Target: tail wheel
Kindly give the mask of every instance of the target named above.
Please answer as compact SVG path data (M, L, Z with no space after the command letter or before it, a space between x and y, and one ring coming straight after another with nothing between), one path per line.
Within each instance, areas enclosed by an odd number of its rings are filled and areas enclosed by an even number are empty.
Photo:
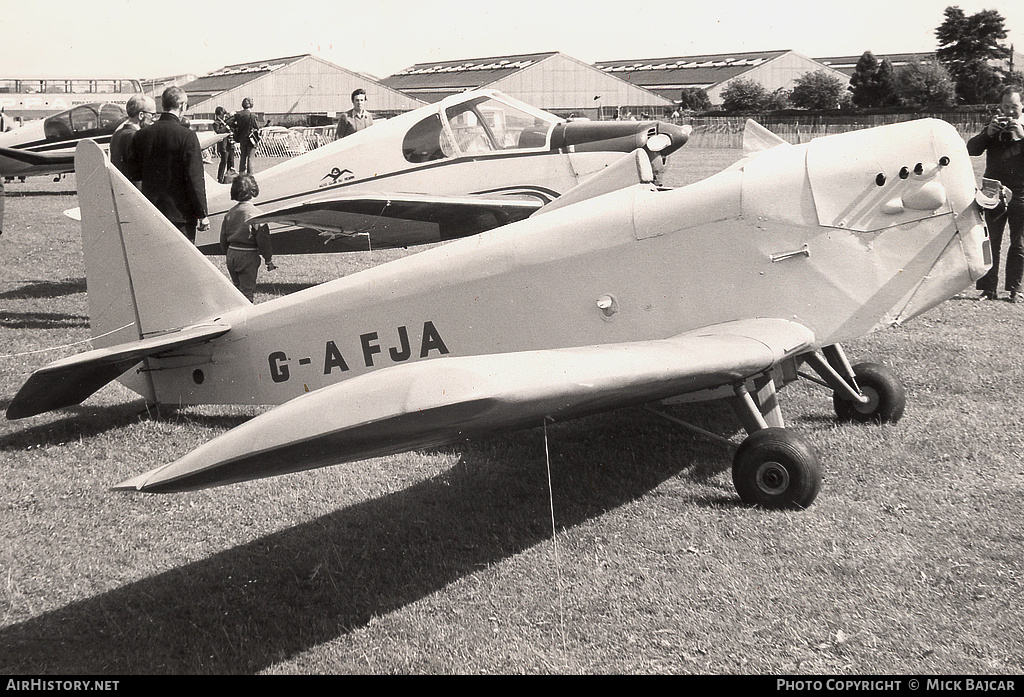
M833 402L836 413L840 420L849 421L885 423L895 423L902 417L906 403L905 389L901 381L887 368L881 365L872 363L864 363L854 366L853 371L861 393L868 397L868 403L860 404L837 393L833 395Z
M768 428L752 433L740 446L733 461L733 481L740 498L746 503L772 509L805 509L812 503L819 492L821 480L821 467L813 449L801 436L781 428Z

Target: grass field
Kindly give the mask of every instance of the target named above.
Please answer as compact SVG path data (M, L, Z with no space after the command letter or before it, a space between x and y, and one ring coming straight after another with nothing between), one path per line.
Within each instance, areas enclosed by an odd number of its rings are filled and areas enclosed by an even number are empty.
M814 506L797 514L742 507L732 488L730 448L681 430L638 408L458 445L193 493L143 496L109 491L108 486L177 457L256 414L258 407L188 408L152 416L125 388L111 384L77 408L14 422L0 420L0 457L5 484L0 493L0 674L387 673L1013 674L1024 673L1024 473L1023 310L1007 303L981 303L969 290L906 326L880 332L846 346L853 361L874 359L894 367L908 386L905 418L891 427L836 424L829 394L813 384L792 384L781 394L788 423L816 445L827 474ZM0 248L0 407L6 404L33 369L90 347L78 226L60 213L77 205L72 179L10 184ZM318 283L403 252L281 258L279 271L262 275L257 302ZM682 185L713 173L740 157L736 150L685 150L672 158L667 184ZM677 415L729 437L740 433L730 411L715 404L673 408Z

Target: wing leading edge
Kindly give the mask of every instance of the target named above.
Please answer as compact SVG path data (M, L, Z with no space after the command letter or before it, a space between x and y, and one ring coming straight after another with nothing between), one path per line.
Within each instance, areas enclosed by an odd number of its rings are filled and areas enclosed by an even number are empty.
M475 194L459 196L435 194L362 192L293 205L266 213L251 219L252 223L274 223L317 232L325 251L335 252L409 246L447 241L476 234L579 201L642 182L652 182L654 178L650 157L644 149L638 149L581 182L551 202L537 197L517 198L510 196ZM317 250L307 237L288 240L287 234L275 237L275 251L282 253L306 253Z
M252 219L252 223L279 223L318 231L328 251L350 251L416 245L450 240L474 234L526 218L541 207L542 201L497 197L465 196L461 197L408 194L360 194L301 204L261 215Z
M203 488L441 445L474 435L537 425L545 418L566 419L735 383L766 371L784 359L808 350L815 340L811 330L787 320L758 319L724 323L661 340L466 357L441 358L381 370L312 392L271 410L200 447L175 462L119 484L116 488L160 493Z

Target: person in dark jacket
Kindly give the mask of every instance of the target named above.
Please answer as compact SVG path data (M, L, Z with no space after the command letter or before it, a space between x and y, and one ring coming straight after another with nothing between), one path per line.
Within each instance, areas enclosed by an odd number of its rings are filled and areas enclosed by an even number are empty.
M222 184L230 183L234 168L234 141L231 135L231 129L227 122L228 115L223 106L217 106L215 110L215 118L213 126L214 133L229 134L216 144L219 158L218 177L218 182Z
M1023 303L1022 284L1024 277L1024 127L1022 123L1022 87L1011 85L1003 90L998 113L982 131L967 142L967 150L972 157L986 153L985 178L997 180L1010 191L1010 198L993 209L986 209L985 216L993 253L993 264L987 274L977 281L976 288L981 291L983 299L993 300L997 298L999 265L1004 230L1009 224L1009 245L1006 258L1005 289L1009 291L1008 300L1013 303Z
M242 101L242 109L229 118L227 122L232 129L235 142L239 145L239 154L238 174L253 174L251 159L255 144L252 134L259 134L259 126L256 116L251 110L254 105L250 98L246 97Z
M201 148L197 134L182 124L182 117L188 106L187 95L180 87L171 86L162 93L162 105L164 112L157 121L134 136L128 158L128 175L130 179L141 181L141 192L194 244L197 230L208 230L206 187Z
M126 160L131 147L131 143L136 133L151 124L156 116L156 104L153 98L144 94L138 94L131 97L126 104L126 111L129 118L120 125L111 136L109 147L109 155L111 164L123 173L127 170ZM135 181L136 186L139 186L139 182Z

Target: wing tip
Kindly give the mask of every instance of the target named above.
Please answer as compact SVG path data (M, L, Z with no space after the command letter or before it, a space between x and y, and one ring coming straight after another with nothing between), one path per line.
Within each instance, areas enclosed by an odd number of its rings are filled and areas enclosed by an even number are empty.
M144 473L118 483L110 487L110 491L130 491L137 492L144 491L145 485L150 473Z

